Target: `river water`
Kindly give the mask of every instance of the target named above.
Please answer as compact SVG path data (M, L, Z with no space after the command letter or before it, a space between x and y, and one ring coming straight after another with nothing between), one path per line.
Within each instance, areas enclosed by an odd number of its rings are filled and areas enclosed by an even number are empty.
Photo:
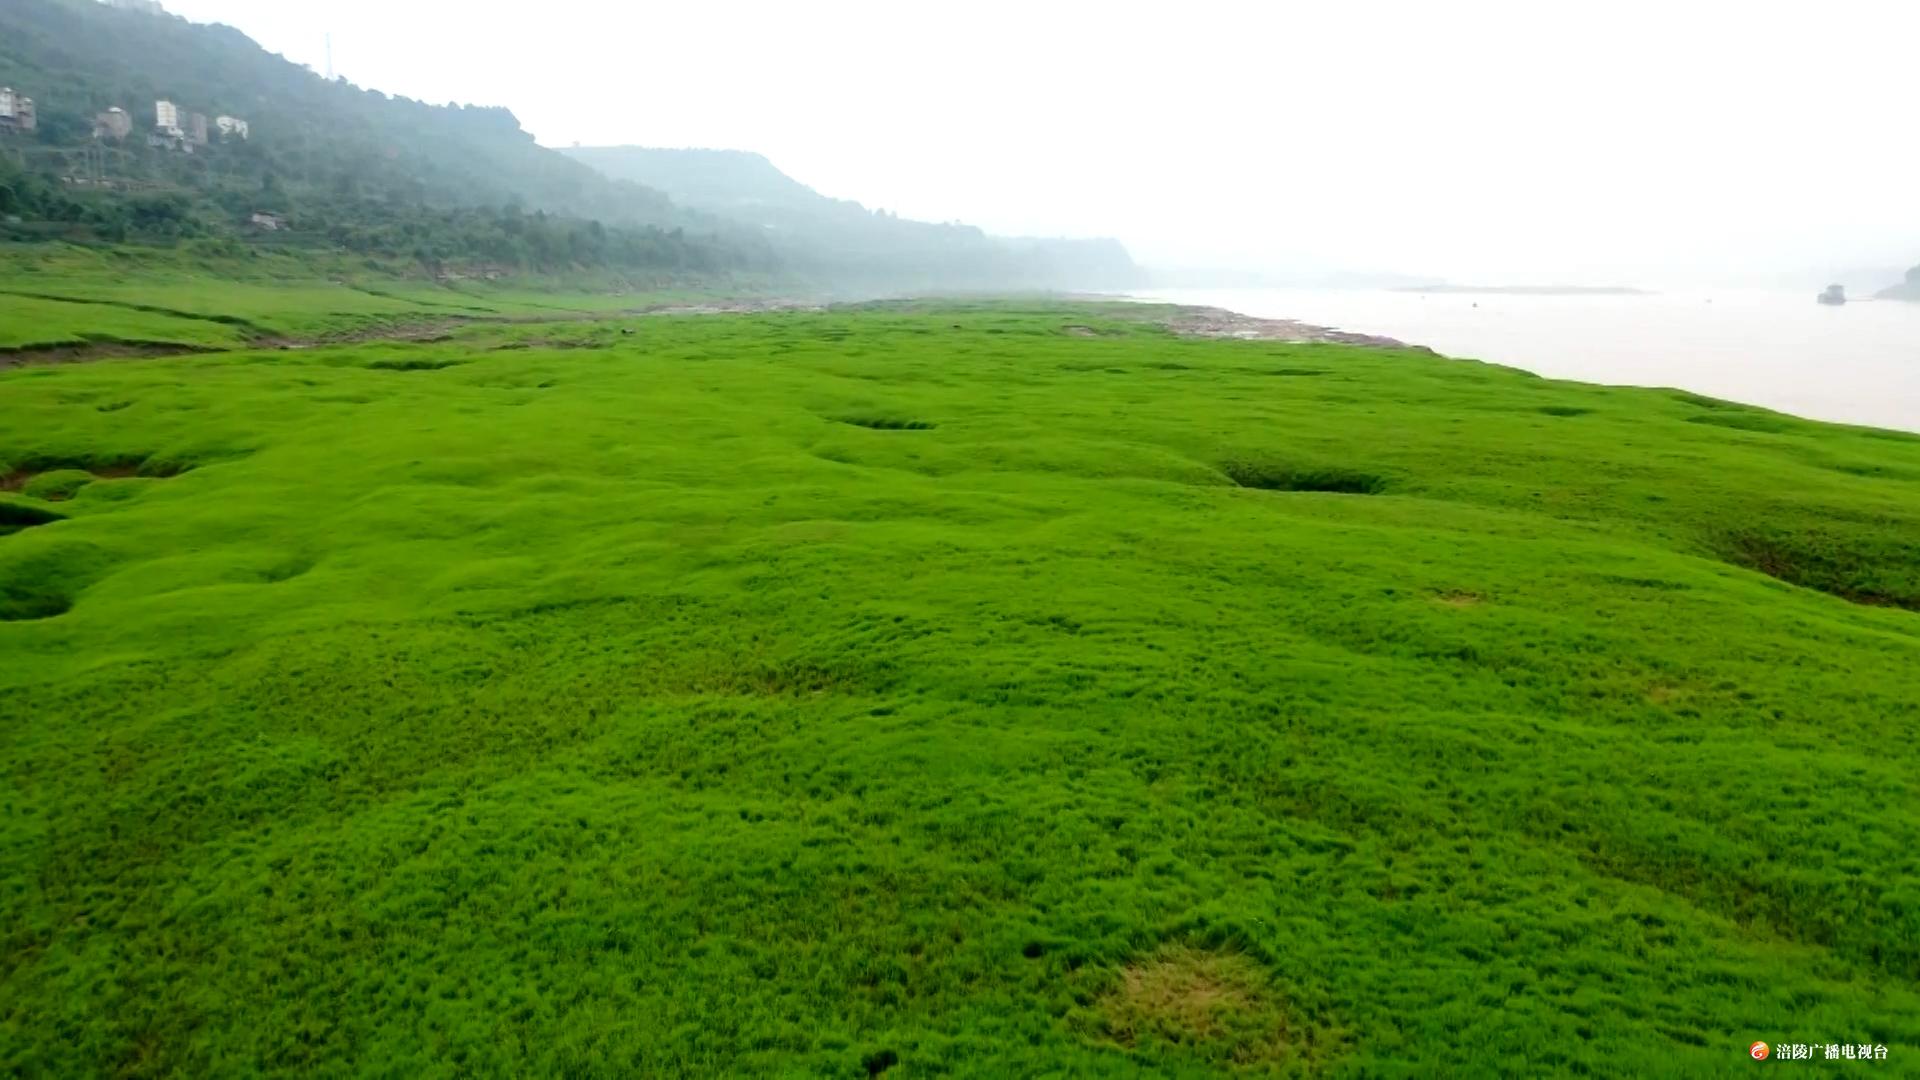
M1920 431L1920 303L1873 301L1834 307L1815 304L1812 292L1720 291L1617 296L1461 294L1424 294L1381 290L1236 289L1176 289L1139 294L1136 299L1214 306L1258 317L1284 318L1351 331L1388 336L1451 356L1491 361L1551 377L1609 384L1674 387L1817 419Z

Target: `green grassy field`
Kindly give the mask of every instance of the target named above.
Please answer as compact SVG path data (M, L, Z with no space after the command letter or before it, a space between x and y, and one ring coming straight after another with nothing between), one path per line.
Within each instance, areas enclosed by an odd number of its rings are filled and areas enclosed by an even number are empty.
M1130 309L1006 302L461 328L449 339L0 371L0 1070L23 1075L953 1075L1710 1076L1744 1067L1750 1041L1887 1044L1877 1075L1910 1073L1920 1049L1920 437L1811 423L1672 391L1593 388L1415 352L1173 338ZM312 304L237 291L234 309L256 324L309 319Z
M162 315L101 304L18 295L0 291L0 350L115 342L201 346L212 349L232 347L244 341L239 328L228 324Z
M97 250L70 246L0 245L0 367L12 353L91 344L169 345L225 350L255 342L309 341L338 335L377 333L383 328L458 320L548 320L623 312L704 299L712 292L690 287L656 286L613 289L611 282L593 281L600 291L581 291L579 284L556 278L537 289L522 281L463 280L446 282L396 279L363 262L261 254L242 259L224 256L196 260L176 251Z

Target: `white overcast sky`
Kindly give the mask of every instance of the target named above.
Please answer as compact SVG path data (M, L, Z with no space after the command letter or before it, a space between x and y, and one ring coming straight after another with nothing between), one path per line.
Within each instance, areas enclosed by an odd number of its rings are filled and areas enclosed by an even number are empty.
M1308 263L1486 281L1673 282L1904 266L1920 261L1920 1L1630 0L1209 2L888 2L327 0L163 0L178 15L232 24L288 58L322 69L329 31L338 73L361 85L422 99L509 106L542 142L754 149L817 190L923 219L968 221L996 232L1119 237L1148 264L1287 268Z

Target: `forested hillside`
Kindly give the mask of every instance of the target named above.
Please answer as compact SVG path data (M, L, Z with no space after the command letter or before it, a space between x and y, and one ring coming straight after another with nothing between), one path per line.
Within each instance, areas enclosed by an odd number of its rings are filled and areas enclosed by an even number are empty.
M8 0L0 6L0 82L37 102L38 131L0 135L0 218L10 236L116 240L245 235L254 210L283 214L293 241L427 262L482 262L518 267L607 266L698 271L772 269L770 248L752 232L676 206L660 191L612 179L537 144L507 109L435 106L326 79L266 51L236 30L104 6L94 0ZM149 146L157 100L173 101L183 114L231 115L248 121L248 137L218 137L191 149ZM114 106L127 110L132 130L124 137L94 137L94 117Z
M0 131L0 240L173 243L183 241L235 255L260 246L341 250L437 272L602 269L661 277L747 273L862 293L1015 288L1123 289L1137 283L1137 268L1118 242L997 238L969 226L912 221L818 194L751 153L624 148L560 152L540 146L508 109L431 105L328 79L264 50L236 29L113 7L94 0L8 0L0 6L0 83L37 103L36 130ZM170 102L178 114L173 136L161 123L158 102ZM246 132L216 128L222 116L245 121ZM122 109L119 131L97 120Z
M815 277L888 289L959 287L1125 288L1138 284L1139 273L1123 246L1113 240L1067 240L993 237L972 226L912 221L850 201L828 197L784 174L762 155L740 151L602 146L562 151L613 176L659 189L677 202L763 230L783 261Z

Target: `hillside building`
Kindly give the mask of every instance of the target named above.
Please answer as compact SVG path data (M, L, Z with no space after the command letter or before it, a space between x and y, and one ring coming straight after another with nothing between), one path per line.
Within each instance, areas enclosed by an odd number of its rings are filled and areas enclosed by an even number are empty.
M245 141L249 139L250 131L248 121L235 117L223 115L215 118L215 125L218 132L223 141L235 138Z
M193 153L195 145L181 125L183 117L177 105L168 101L161 100L155 102L155 127L147 136L147 144L151 147Z
M34 101L9 87L0 87L0 132L33 133L37 127L37 115Z
M131 134L133 125L131 116L123 109L116 106L96 115L92 136L96 139L106 139L123 140Z
M206 146L209 142L209 120L204 114L192 113L187 116L184 129L187 140L196 146Z

